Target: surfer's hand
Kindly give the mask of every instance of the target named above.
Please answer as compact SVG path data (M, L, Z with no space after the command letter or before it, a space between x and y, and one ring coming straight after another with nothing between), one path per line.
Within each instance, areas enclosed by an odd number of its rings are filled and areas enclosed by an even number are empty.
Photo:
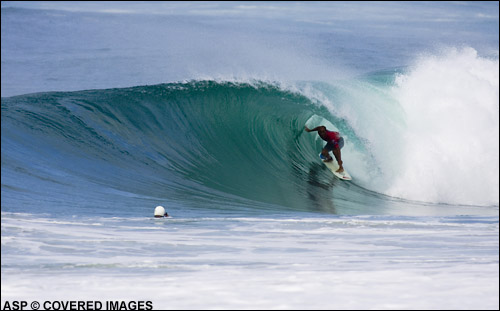
M312 131L306 126L303 127L305 127L305 131L308 132Z

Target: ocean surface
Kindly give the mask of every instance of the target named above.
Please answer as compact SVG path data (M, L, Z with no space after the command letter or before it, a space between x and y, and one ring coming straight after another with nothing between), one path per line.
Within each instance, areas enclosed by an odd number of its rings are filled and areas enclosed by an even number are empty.
M499 2L1 2L1 302L34 301L150 301L154 309L499 309ZM323 125L340 132L346 142L341 155L353 181L337 180L317 157L324 143L316 134L303 131L305 126ZM164 206L171 217L153 218L156 205Z

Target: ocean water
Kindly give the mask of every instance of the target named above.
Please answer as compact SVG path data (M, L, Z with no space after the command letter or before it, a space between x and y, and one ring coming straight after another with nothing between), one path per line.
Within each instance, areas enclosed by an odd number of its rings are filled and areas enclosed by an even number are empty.
M2 2L1 6L1 159L1 305L15 301L133 301L149 301L157 309L499 309L499 2ZM316 134L304 132L304 126L324 125L341 133L345 140L341 158L354 180L347 182L336 179L317 158L323 144ZM165 207L171 217L155 219L152 214L157 204Z

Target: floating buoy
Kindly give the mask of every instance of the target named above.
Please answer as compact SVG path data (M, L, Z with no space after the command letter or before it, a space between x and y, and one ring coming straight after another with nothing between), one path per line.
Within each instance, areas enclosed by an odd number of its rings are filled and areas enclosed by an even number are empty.
M155 208L154 215L155 218L168 217L168 213L165 210L163 206L158 206Z

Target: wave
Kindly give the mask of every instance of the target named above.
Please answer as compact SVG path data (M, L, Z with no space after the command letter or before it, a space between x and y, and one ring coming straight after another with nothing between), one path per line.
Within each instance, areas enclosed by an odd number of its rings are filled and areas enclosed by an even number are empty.
M318 149L313 139L303 134L303 125L314 112L325 112L303 96L285 91L268 84L253 85L237 83L222 83L211 81L195 81L191 82L117 89L59 93L42 93L5 98L2 103L2 157L5 163L13 163L13 172L22 167L46 179L50 178L57 182L67 182L68 176L77 177L92 183L132 194L181 200L200 200L216 197L236 200L240 198L291 207L307 206L304 183L311 169L319 171L320 167L315 160ZM330 196L327 190L323 194Z
M86 189L82 201L100 194L150 198L166 198L191 204L205 204L209 202L252 202L297 209L331 211L340 205L334 201L362 203L356 208L395 198L438 203L481 205L498 205L498 69L491 75L488 61L467 50L441 58L426 59L413 68L376 72L348 81L296 83L292 86L264 82L194 81L117 89L40 93L2 98L2 189L21 191L38 191L49 196L62 195L66 190L54 191L56 184ZM304 124L311 126L324 124L341 132L347 142L343 150L344 164L356 181L349 183L335 180L316 158L323 144L316 134L303 132ZM475 180L468 176L471 166L483 176ZM2 201L9 196L2 191Z

